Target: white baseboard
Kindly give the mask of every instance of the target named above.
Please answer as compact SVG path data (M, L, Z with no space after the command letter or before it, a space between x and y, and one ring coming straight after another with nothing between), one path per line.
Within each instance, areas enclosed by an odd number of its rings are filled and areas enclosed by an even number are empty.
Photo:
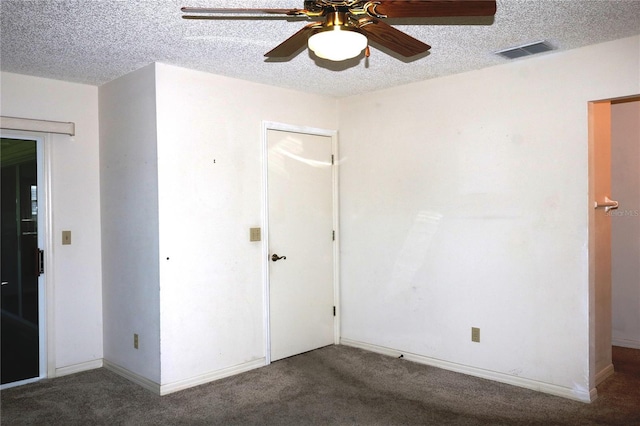
M55 377L59 377L99 368L103 367L103 359L95 360L58 368L55 369Z
M604 368L596 374L595 380L595 384L596 386L612 375L614 374L614 368L613 364L610 364Z
M525 388L557 396L588 403L594 401L597 397L597 391L595 388L588 391L564 387L534 380L460 364L441 360L420 355L409 353L399 350L342 338L341 344L395 357L402 355L404 359L415 362L469 375Z
M255 369L266 365L266 358L260 358L255 360L233 366L223 369L210 372L194 377L160 386L160 395L165 395L182 390L207 383Z
M109 370L139 385L144 388L153 392L160 395L160 384L157 383L151 380L132 372L129 370L111 362L104 360L104 367Z
M152 392L162 396L182 390L214 381L223 378L242 373L257 368L265 366L266 362L265 358L261 358L256 360L219 370L214 371L201 375L187 379L163 385L157 383L110 362L105 360L104 367Z
M102 359L95 360L58 368L57 368L49 375L42 375L42 376L1 385L0 390L8 389L14 387L36 382L45 379L51 379L90 370L101 368L104 364Z
M612 340L612 345L622 347L636 349L640 349L640 341L633 340L621 338L615 338L615 336Z

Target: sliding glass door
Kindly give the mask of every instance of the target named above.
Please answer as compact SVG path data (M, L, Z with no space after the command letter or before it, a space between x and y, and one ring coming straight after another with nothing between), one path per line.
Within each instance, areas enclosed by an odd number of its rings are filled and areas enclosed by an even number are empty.
M40 291L39 278L41 270L41 253L38 247L38 175L37 140L2 138L0 150L1 174L1 291L1 381L3 385L40 377Z

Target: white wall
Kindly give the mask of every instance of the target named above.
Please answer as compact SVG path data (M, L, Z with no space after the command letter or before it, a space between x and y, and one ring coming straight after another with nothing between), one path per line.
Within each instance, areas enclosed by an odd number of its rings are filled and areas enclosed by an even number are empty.
M155 72L154 67L150 65L100 87L100 156L103 250L104 359L108 362L156 383L160 383L160 336L158 210L158 187ZM139 335L139 349L134 348L134 333Z
M639 93L639 36L561 53L553 53L486 69L345 99L340 102L341 161L342 337L348 341L415 354L426 360L444 361L479 374L487 373L508 381L510 377L524 385L584 400L590 399L589 324L588 237L588 184L587 101ZM471 327L481 327L481 343L471 343Z
M611 107L612 147L611 171L612 177L612 198L620 202L620 209L610 211L612 226L612 305L613 344L640 349L640 180L640 101L613 104Z
M248 227L260 225L260 121L268 120L341 130L342 334L344 338L554 386L584 399L590 388L587 222L587 101L639 93L639 36L600 45L513 62L506 65L340 100L298 93L164 65L150 66L100 88L101 158L98 164L98 88L2 73L2 115L76 122L77 136L70 142L57 137L53 155L54 230L72 229L75 241L71 247L54 246L56 290L56 361L59 368L102 358L100 206L98 169L102 177L105 301L105 356L160 384L184 383L264 357L260 248L248 242ZM470 343L471 326L481 327L481 343ZM141 332L141 350L131 352L133 332ZM157 132L157 153L153 149L154 127ZM153 183L154 166L159 173L157 185ZM116 293L121 288L132 301Z
M337 101L331 98L292 91L165 65L159 63L156 67L157 97L160 241L162 384L172 388L180 387L183 383L204 381L222 370L242 369L245 364L265 358L263 310L262 256L261 243L249 242L249 227L261 226L262 153L261 126L263 120L328 129L337 129Z
M102 358L101 250L99 180L98 111L98 89L92 86L70 83L3 72L1 76L0 102L2 115L16 117L69 122L75 122L76 135L72 137L61 135L51 135L51 195L53 226L53 265L48 265L47 279L52 280L54 292L46 296L53 300L54 316L55 320L50 331L55 349L54 366L59 374L86 368L82 365L96 365ZM72 230L72 245L61 246L61 230Z
M263 120L331 129L337 128L337 109L335 100L155 63L100 87L101 180L104 284L105 340L105 360L121 372L164 394L263 364L265 356L261 243L249 243L249 227L261 226L262 165L261 126ZM140 335L140 350L133 349L133 333Z

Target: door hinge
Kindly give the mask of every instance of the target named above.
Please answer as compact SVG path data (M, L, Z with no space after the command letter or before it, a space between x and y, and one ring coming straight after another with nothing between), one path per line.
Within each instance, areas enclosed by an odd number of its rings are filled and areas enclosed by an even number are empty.
M36 264L36 276L41 276L44 272L44 251L40 249L36 249L36 257L37 255Z
M335 241L335 230L333 230L332 233L332 240Z
M333 306L333 315L335 318L336 314L336 308L337 307Z
M336 164L334 162L334 156L332 153L331 158L331 163L332 165Z

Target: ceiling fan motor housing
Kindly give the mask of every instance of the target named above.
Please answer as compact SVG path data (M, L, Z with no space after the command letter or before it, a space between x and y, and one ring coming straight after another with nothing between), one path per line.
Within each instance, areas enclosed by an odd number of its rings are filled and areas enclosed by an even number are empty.
M351 21L349 16L348 11L337 10L332 12L328 12L326 15L326 19L323 27L328 28L334 27L336 26L344 28L345 27L357 27Z

